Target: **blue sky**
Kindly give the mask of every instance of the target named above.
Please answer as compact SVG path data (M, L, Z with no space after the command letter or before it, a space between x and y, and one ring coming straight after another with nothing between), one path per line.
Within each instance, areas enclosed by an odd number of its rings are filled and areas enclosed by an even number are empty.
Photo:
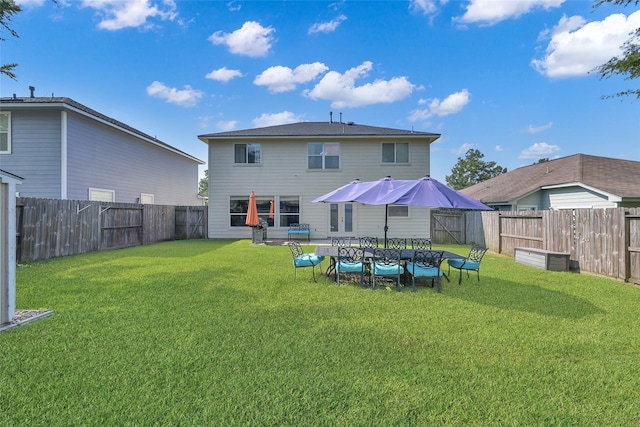
M441 138L432 145L431 176L443 182L459 158L470 148L481 150L485 158L511 170L537 162L541 158L555 158L580 153L640 161L640 102L628 97L602 100L602 96L640 85L639 81L626 81L619 77L603 80L589 71L621 52L621 46L633 29L640 27L639 8L606 5L594 10L592 1L549 0L391 1L287 1L57 0L21 0L22 11L10 23L20 36L17 40L2 32L1 63L17 63L18 82L0 76L0 96L29 96L28 86L36 86L36 96L66 96L138 129L203 160L207 161L207 147L196 135L302 121L329 121L329 115L362 124L441 133Z

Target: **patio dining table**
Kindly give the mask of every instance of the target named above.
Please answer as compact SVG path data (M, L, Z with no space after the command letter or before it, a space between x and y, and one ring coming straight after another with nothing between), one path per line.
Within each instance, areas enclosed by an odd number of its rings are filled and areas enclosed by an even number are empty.
M327 278L328 277L333 274L335 278L336 273L335 268L339 252L339 246L326 246L322 245L316 247L315 254L321 256L329 257L331 261L329 266L326 271ZM401 249L401 260L407 261L412 259L418 249ZM443 260L446 259L464 258L466 257L449 251L433 248L432 251L439 251L443 252ZM374 248L363 248L364 252L365 258L372 258ZM444 277L446 278L448 282L450 281L447 275L443 272Z

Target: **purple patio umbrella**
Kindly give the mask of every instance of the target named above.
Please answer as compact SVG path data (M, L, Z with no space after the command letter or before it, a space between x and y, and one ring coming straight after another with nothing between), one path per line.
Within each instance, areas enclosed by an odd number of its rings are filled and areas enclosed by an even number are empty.
M377 183L375 182L363 182L357 179L349 183L313 200L312 203L323 202L333 203L350 202L354 201L356 197L357 197Z
M402 187L396 192L389 194L387 198L381 198L378 202L406 205L429 207L449 208L475 210L493 210L490 207L466 195L451 188L428 176L416 180L404 181L412 185Z
M329 202L357 202L372 205L385 205L385 212L384 239L386 248L388 225L388 204L394 204L429 207L477 210L491 210L492 208L429 177L429 175L416 180L395 180L389 176L377 181L365 182L355 181L316 199L312 202L324 201Z

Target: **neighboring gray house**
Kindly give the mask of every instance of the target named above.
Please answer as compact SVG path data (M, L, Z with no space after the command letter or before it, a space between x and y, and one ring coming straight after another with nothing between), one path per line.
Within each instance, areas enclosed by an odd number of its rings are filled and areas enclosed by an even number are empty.
M198 166L204 162L159 140L65 97L33 97L33 88L31 97L0 98L0 168L24 178L19 190L19 196L29 197L175 205L202 205L202 198L198 198Z
M325 122L306 122L202 135L198 137L209 146L209 238L249 238L252 230L244 224L250 192L255 191L259 216L269 223L268 238L287 238L288 224L301 222L310 224L312 237L325 238L336 236L383 236L385 206L365 206L354 203L310 203L316 198L356 179L371 181L390 176L396 179L418 179L430 173L430 144L439 138L439 134L329 121ZM389 210L389 237L429 237L429 208L409 206L391 206Z
M640 207L640 162L580 154L574 155L520 168L461 190L465 194L470 196L498 210L532 210L592 208Z

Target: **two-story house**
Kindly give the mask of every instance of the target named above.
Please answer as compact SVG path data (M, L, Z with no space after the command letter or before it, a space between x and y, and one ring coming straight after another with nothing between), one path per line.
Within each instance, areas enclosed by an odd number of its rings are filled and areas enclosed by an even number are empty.
M173 205L202 205L202 198L198 196L198 167L204 162L153 137L68 98L62 97L34 97L33 90L30 97L12 97L0 99L0 168L23 178L19 191L21 197L29 197Z
M208 144L209 188L209 238L250 238L251 230L245 223L249 196L252 191L256 194L259 216L269 223L268 238L286 238L289 224L302 222L310 224L312 236L320 239L335 236L383 236L385 206L362 206L356 203L310 203L316 198L356 179L371 181L390 176L396 179L416 179L430 174L430 144L439 138L439 134L330 121L324 122L307 122L201 135L199 139ZM390 206L388 221L395 237L429 236L429 208L407 206Z

